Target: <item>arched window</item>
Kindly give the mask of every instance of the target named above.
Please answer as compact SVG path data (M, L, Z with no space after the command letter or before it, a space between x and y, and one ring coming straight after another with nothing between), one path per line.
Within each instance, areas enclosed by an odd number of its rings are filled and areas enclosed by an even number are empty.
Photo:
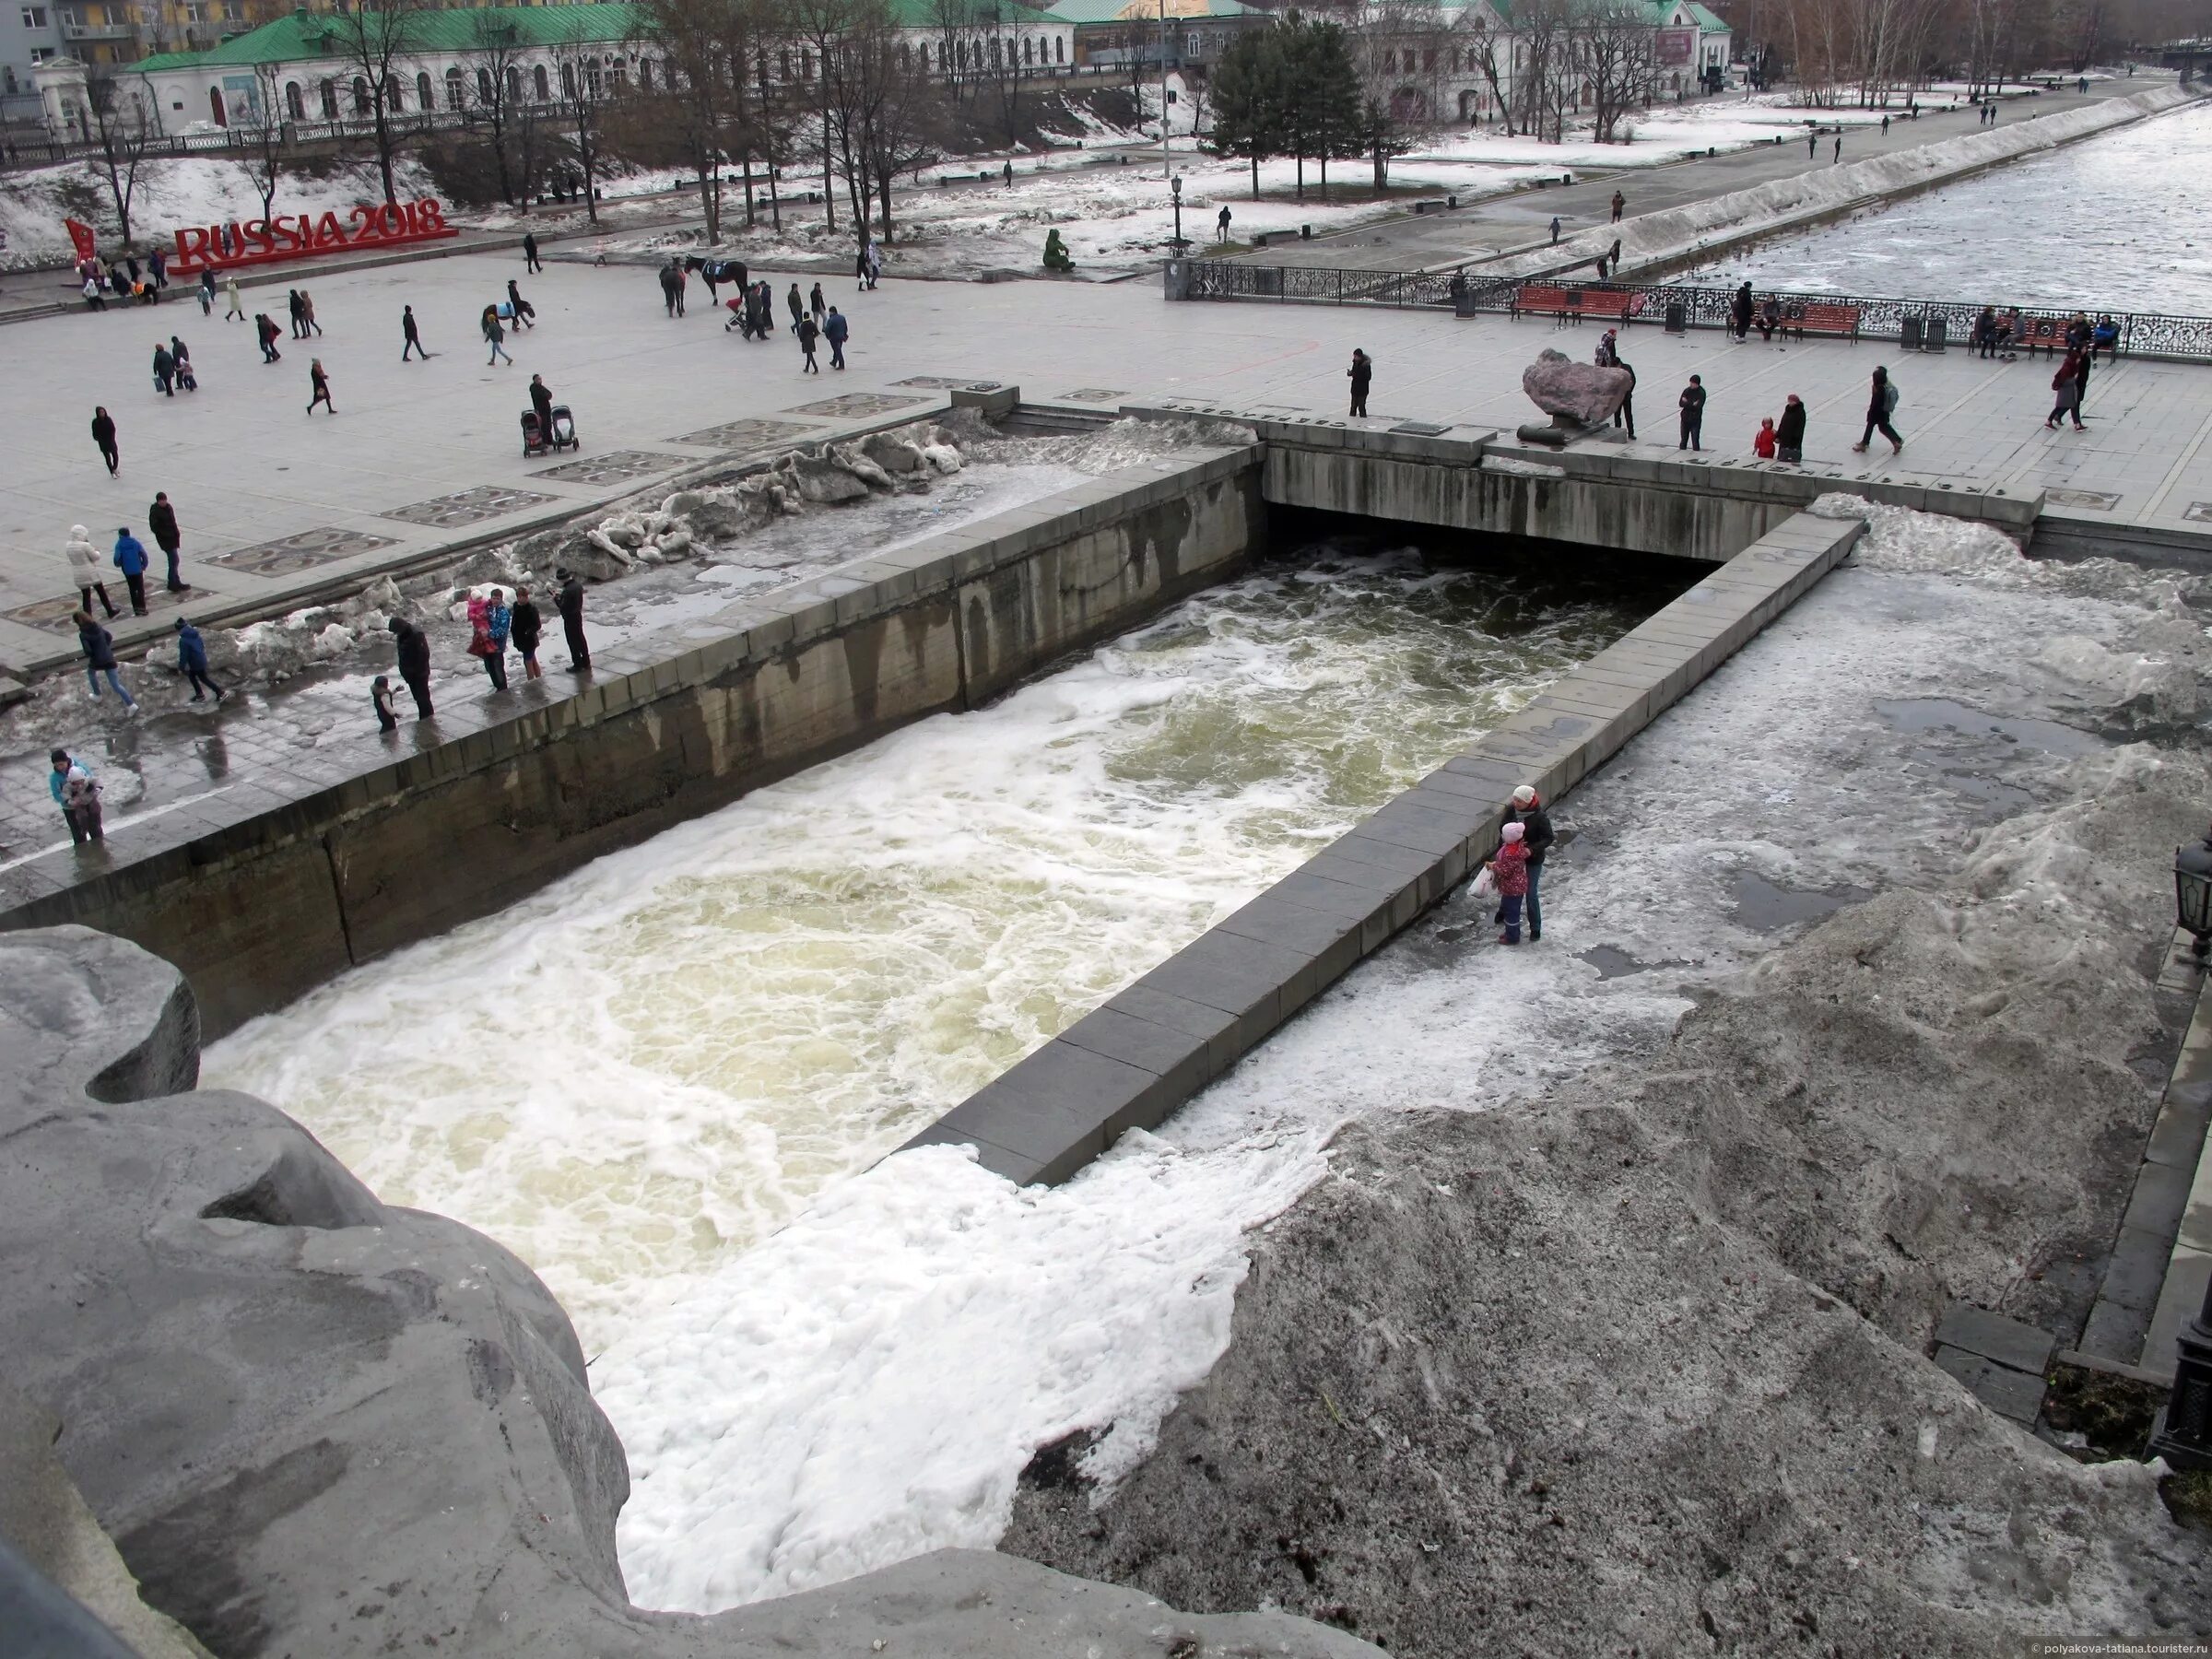
M286 106L288 118L294 121L305 120L305 107L303 90L298 81L287 82L285 91Z
M649 94L653 90L653 65L651 58L641 58L640 62L640 88L641 92Z
M907 43L901 42L899 48L899 65L901 75L905 75L911 72L912 65L911 48Z
M335 121L338 118L338 100L335 79L325 77L321 81L319 89L321 112L324 119Z
M510 104L521 104L523 98L521 74L518 66L509 65L504 72L505 100Z
M996 37L992 37L988 43L988 56L991 66L995 69L1000 64L1000 42Z
M573 63L562 63L559 70L562 98L573 101L577 96L577 88Z
M928 44L924 43L919 46L919 66L922 73L927 74L930 68L930 56Z
M598 60L594 58L585 60L585 80L589 97L595 101L603 96L604 88L602 66Z
M446 106L450 111L458 112L464 110L466 95L464 77L461 70L456 66L449 66L444 75Z
M427 112L435 109L431 81L427 71L418 71L415 78L418 108Z
M800 79L804 82L811 82L814 78L813 60L810 52L802 50L800 56Z
M488 107L499 101L495 88L495 83L488 67L479 66L477 71L476 88L477 98L480 104Z
M969 50L969 43L963 40L955 41L956 64L958 69L964 72L968 68Z
M1054 62L1065 65L1065 37L1056 37L1054 42Z
M1033 65L1035 61L1033 38L1024 36L1023 42L1023 60L1025 64Z
M551 96L547 67L541 64L533 67L533 80L535 95L537 101L543 103L550 101Z
M792 65L790 53L787 48L779 52L779 78L788 82L792 76Z
M370 84L365 76L356 76L352 83L353 108L355 115L365 115L371 112L371 98Z

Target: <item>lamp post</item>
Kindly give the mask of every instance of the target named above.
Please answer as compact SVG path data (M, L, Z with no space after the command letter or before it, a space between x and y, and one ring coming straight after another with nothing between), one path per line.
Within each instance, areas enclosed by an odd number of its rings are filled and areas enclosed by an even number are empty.
M2212 831L2197 845L2177 849L2174 865L2177 925L2194 936L2193 951L2200 967L2206 966L2208 952L2212 952Z
M2212 1470L2212 1283L2208 1283L2205 1299L2194 1318L2176 1335L2178 1357L2172 1391L2153 1432L2149 1451L2180 1470Z
M1182 236L1181 220L1182 198L1183 181L1182 175L1173 175L1171 180L1171 189L1174 216L1174 233L1170 244L1173 252L1179 258L1187 249L1189 244Z

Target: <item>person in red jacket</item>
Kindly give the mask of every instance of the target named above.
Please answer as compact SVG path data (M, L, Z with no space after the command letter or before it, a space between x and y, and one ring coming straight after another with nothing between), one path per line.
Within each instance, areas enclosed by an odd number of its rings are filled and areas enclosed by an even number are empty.
M1496 881L1500 897L1500 918L1504 924L1499 943L1516 947L1521 941L1522 909L1529 888L1528 850L1524 843L1524 830L1521 822L1508 821L1501 830L1501 844L1488 865Z

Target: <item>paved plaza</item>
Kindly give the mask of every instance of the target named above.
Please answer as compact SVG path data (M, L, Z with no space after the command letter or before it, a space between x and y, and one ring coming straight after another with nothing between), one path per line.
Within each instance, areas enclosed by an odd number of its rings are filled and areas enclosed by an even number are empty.
M0 666L18 675L75 661L63 540L71 523L87 524L104 547L122 524L141 535L155 489L168 490L181 515L194 612L276 615L335 582L621 496L741 452L943 408L947 384L983 380L1019 384L1027 399L1110 408L1124 399L1197 398L1261 412L1343 414L1351 348L1375 358L1374 418L1511 429L1533 417L1520 372L1547 346L1587 360L1599 327L1352 308L1164 302L1156 285L886 283L867 295L839 278L824 288L853 321L849 372L804 376L794 343L743 343L694 290L688 316L667 319L651 269L564 261L556 252L543 276L523 279L541 323L511 343L516 366L487 367L474 318L523 268L518 254L485 254L318 277L314 296L326 334L265 367L246 330L174 305L137 317L73 316L14 324L16 404L8 418L12 467L0 493ZM1638 371L1641 448L1674 449L1676 394L1694 371L1707 385L1706 449L1747 460L1757 424L1794 391L1811 410L1806 463L1840 484L1868 476L2052 488L2054 510L2102 522L2181 527L2212 524L2212 370L2147 361L2099 365L2089 388L2087 433L2045 431L2050 359L1984 360L1962 351L1904 357L1888 343L1766 343L1640 327L1623 335L1622 355ZM65 731L32 730L20 710L0 774L0 860L21 859L59 833L44 787L44 743L56 736L139 780L113 796L135 814L283 767L297 746L279 696L123 723L112 706L82 703ZM582 454L524 460L515 422L534 371L576 411ZM1899 379L1904 454L1853 455L1876 362ZM147 370L157 323L191 344L203 390L170 400L155 394ZM152 618L117 631L168 672L171 604L160 594ZM440 691L441 721L496 719L490 693L465 678ZM121 427L122 477L108 478L86 425L99 402ZM319 355L330 372L338 416L306 415L308 359ZM412 303L435 359L402 365L397 318ZM861 559L868 546L843 546L834 508L816 533L837 559Z

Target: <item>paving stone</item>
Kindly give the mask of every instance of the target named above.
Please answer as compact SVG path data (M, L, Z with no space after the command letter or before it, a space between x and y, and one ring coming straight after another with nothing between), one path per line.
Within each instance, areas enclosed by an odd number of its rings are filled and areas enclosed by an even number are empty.
M2147 1162L2138 1167L2134 1193L2123 1220L2123 1226L2171 1241L2180 1229L2194 1171Z
M1936 1340L2018 1370L2041 1374L2056 1345L2054 1337L2041 1329L1964 1302L1954 1302L1946 1312L1936 1328Z
M2113 1301L2100 1300L2093 1307L2080 1340L2081 1351L2116 1363L2134 1364L2142 1357L2151 1315L2149 1310L2126 1307Z
M2106 1273L2104 1299L2133 1308L2147 1310L2156 1306L2171 1249L2171 1238L2124 1226L2115 1239Z
M1942 1345L1935 1351L1935 1363L1960 1382L1990 1408L2022 1425L2032 1426L2040 1413L2045 1386L2041 1376L2001 1366L1961 1349Z

